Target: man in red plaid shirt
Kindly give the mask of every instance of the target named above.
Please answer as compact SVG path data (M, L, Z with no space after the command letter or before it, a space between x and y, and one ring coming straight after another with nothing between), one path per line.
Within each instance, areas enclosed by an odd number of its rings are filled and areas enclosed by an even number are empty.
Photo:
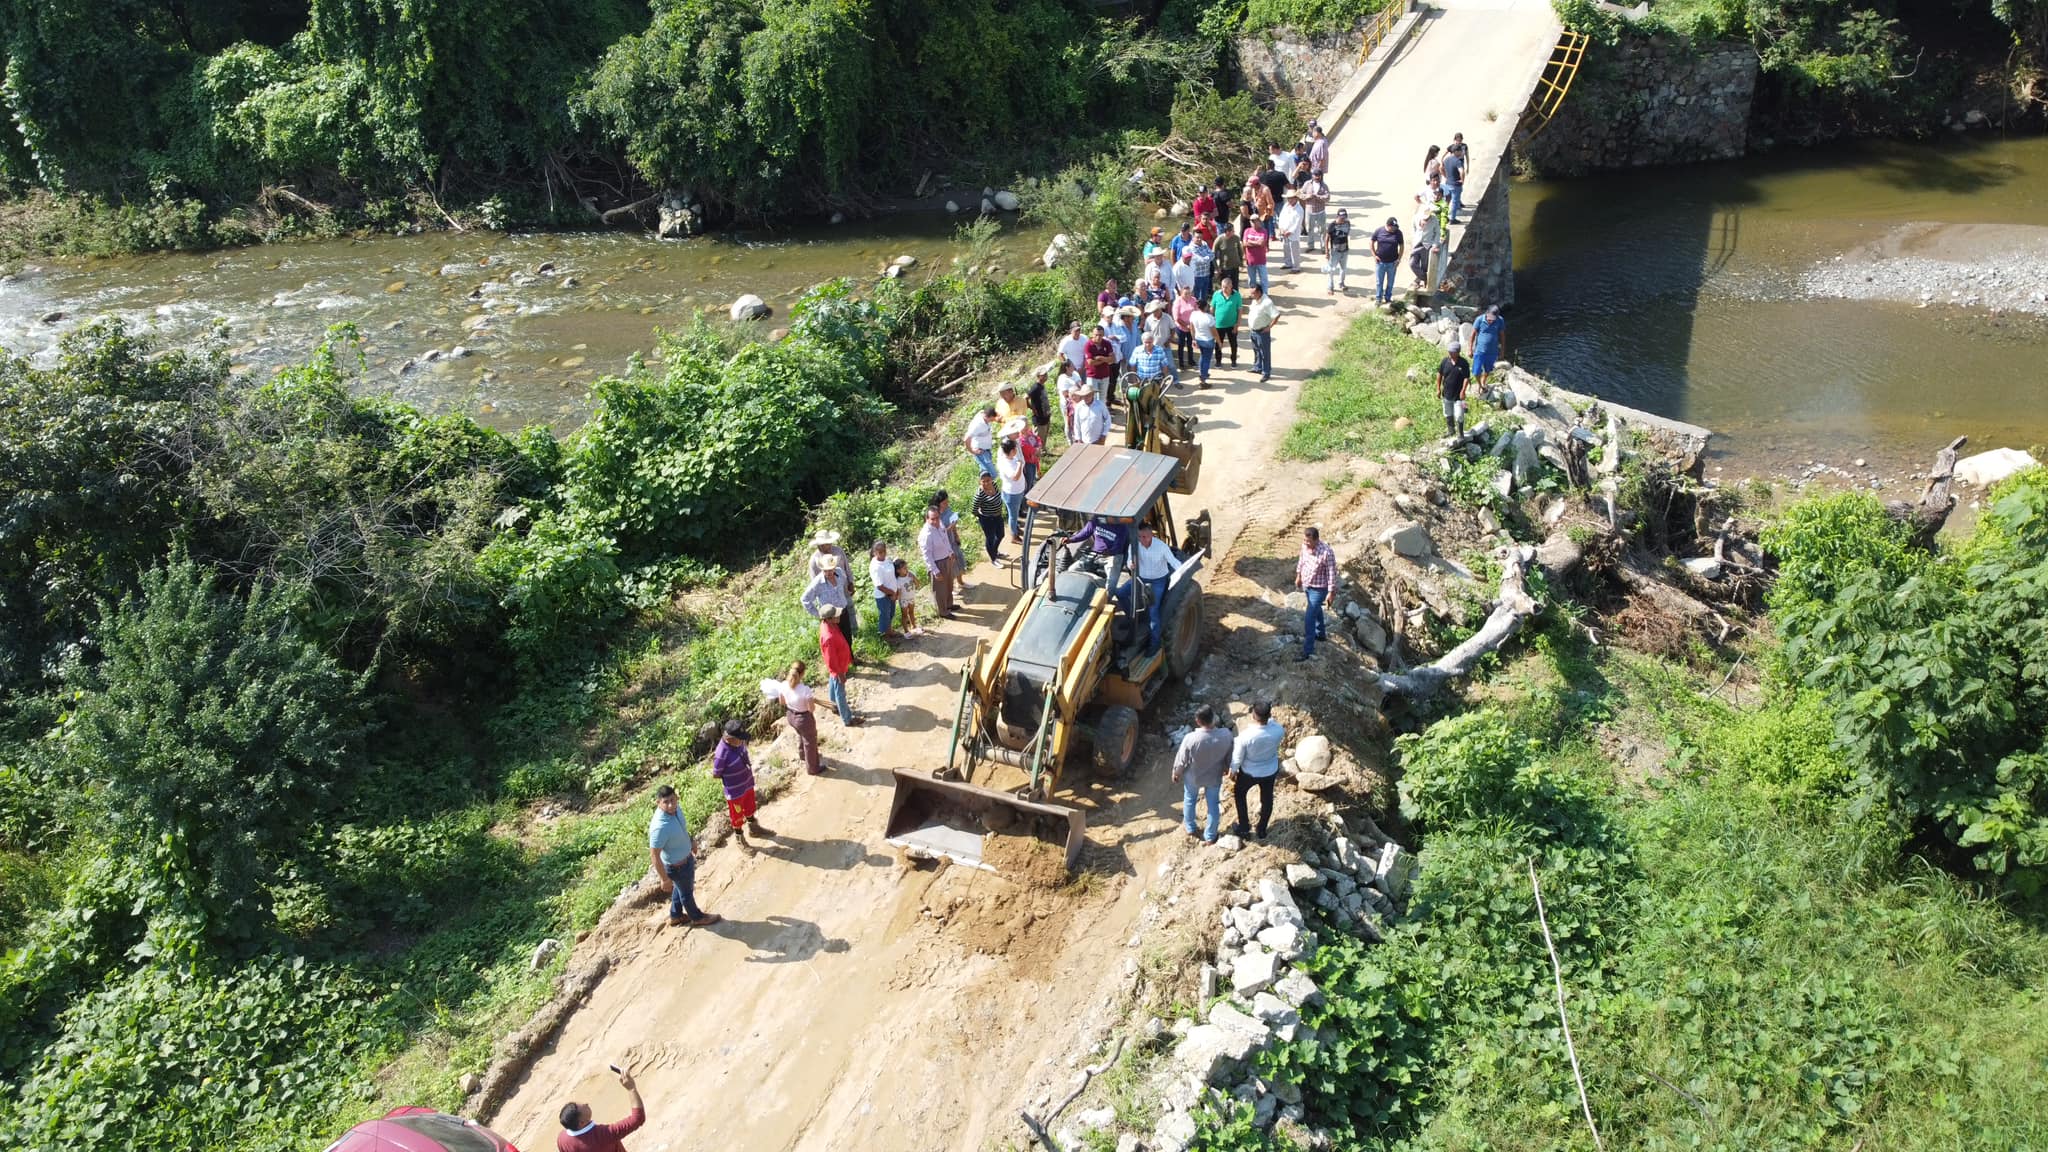
M1304 623L1303 648L1296 662L1307 661L1313 654L1317 640L1327 640L1324 605L1336 586L1337 565L1333 550L1321 541L1318 527L1310 526L1304 530L1302 549L1297 561L1296 582L1307 598Z

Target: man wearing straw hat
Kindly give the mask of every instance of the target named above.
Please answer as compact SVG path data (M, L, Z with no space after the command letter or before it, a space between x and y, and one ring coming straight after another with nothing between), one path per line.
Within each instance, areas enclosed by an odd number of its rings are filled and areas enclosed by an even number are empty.
M824 555L818 562L818 571L802 594L801 603L807 614L814 618L821 618L825 608L839 609L843 626L850 629L854 626L847 572L842 566L840 555Z
M1100 444L1105 442L1109 427L1108 414L1100 403L1095 379L1084 380L1076 396L1075 410L1076 444Z
M841 545L841 534L831 530L821 530L812 537L813 550L808 559L808 570L811 582L816 582L828 557L836 559L841 585L846 597L846 615L845 624L850 637L857 626L857 615L853 604L855 588L850 558Z
M996 418L994 422L999 425L1017 417L1029 415L1029 407L1011 382L1003 381L995 386L996 406Z

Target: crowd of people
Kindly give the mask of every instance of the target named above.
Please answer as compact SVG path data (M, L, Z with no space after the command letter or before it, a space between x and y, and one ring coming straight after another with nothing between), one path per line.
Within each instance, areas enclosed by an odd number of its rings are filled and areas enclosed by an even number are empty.
M1025 500L1053 453L1055 422L1065 445L1107 443L1121 390L1135 384L1206 388L1215 374L1239 368L1242 330L1256 380L1271 379L1282 308L1273 296L1272 268L1301 271L1306 253L1322 255L1327 294L1347 293L1353 225L1346 207L1332 208L1329 138L1317 124L1292 147L1275 146L1241 185L1220 178L1200 191L1174 235L1154 227L1137 254L1141 272L1129 292L1110 279L1097 296L1097 321L1071 324L1027 382L1004 381L971 413L959 443L976 464L975 490L966 497L990 563L1005 566L1022 543ZM1262 702L1251 709L1256 723L1236 735L1218 730L1216 714L1205 706L1174 757L1173 778L1185 786L1186 831L1209 843L1219 836L1219 791L1226 777L1234 783L1237 834L1265 837L1283 731ZM870 544L867 583L878 636L891 645L922 637L916 601L926 585L939 619L954 620L969 562L952 496L942 488L927 499L913 557L894 557L886 540ZM1442 283L1450 229L1460 224L1469 153L1461 133L1446 146L1429 148L1408 228L1394 215L1364 237L1374 267L1374 305L1391 305L1399 266L1406 256L1416 292L1433 293ZM839 532L815 534L799 603L817 625L820 663L830 708L845 729L862 724L847 695L862 594ZM1502 350L1506 324L1495 305L1464 326L1439 365L1435 383L1450 437L1463 434L1466 391L1485 383ZM669 787L663 787L649 833L652 866L670 893L670 925L704 925L718 921L696 905L693 890L696 850ZM757 819L748 725L734 718L722 730L710 769L723 787L730 825L743 851L754 852L750 838L773 836ZM1339 580L1335 555L1312 526L1304 531L1294 582L1306 599L1299 661L1309 661L1326 636L1325 607ZM760 683L764 697L780 705L808 773L826 773L807 661ZM1149 624L1153 647L1159 643L1158 593ZM1247 798L1260 795L1260 819L1248 820ZM1207 826L1197 826L1198 800L1207 802Z

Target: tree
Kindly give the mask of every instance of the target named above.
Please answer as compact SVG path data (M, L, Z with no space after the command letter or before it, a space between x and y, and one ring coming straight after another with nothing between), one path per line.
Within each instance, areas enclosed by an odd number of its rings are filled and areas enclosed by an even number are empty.
M211 573L181 556L143 575L140 590L109 614L98 638L104 657L76 675L81 700L64 733L64 746L109 845L133 864L149 860L201 916L208 936L245 936L261 926L269 903L266 887L293 856L311 821L337 794L356 762L366 723L359 681L297 632L293 595L275 585L260 582L244 596L220 594Z

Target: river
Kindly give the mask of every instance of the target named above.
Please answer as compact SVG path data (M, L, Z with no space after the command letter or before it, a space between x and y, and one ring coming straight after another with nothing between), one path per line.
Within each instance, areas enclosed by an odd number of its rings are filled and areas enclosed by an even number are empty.
M1858 457L1890 479L1926 468L1937 446L1966 433L1972 450L2048 443L2048 412L2039 375L2048 340L2048 138L1951 142L1936 145L1876 143L1827 152L1791 151L1726 163L1609 173L1581 180L1517 184L1512 193L1517 298L1508 333L1510 357L1556 382L1712 428L1723 477L1796 473L1810 460L1847 468ZM1912 276L1896 276L1898 256L1918 253ZM1897 299L1843 299L1841 290Z
M655 327L677 328L699 310L722 317L739 294L756 293L775 308L774 326L807 288L840 275L871 278L901 254L919 259L910 277L927 276L964 250L952 237L961 219L924 211L868 223L752 231L667 243L641 234L452 232L289 243L202 253L36 262L0 280L0 348L48 363L62 334L102 315L118 316L173 343L197 342L223 323L232 360L240 369L265 373L303 359L330 324L354 322L368 339L362 390L392 395L431 411L459 411L507 431L541 421L565 430L583 419L590 384L601 375L623 371L633 353L651 351ZM1019 269L1037 260L1049 234L1006 215L998 242L998 264Z

